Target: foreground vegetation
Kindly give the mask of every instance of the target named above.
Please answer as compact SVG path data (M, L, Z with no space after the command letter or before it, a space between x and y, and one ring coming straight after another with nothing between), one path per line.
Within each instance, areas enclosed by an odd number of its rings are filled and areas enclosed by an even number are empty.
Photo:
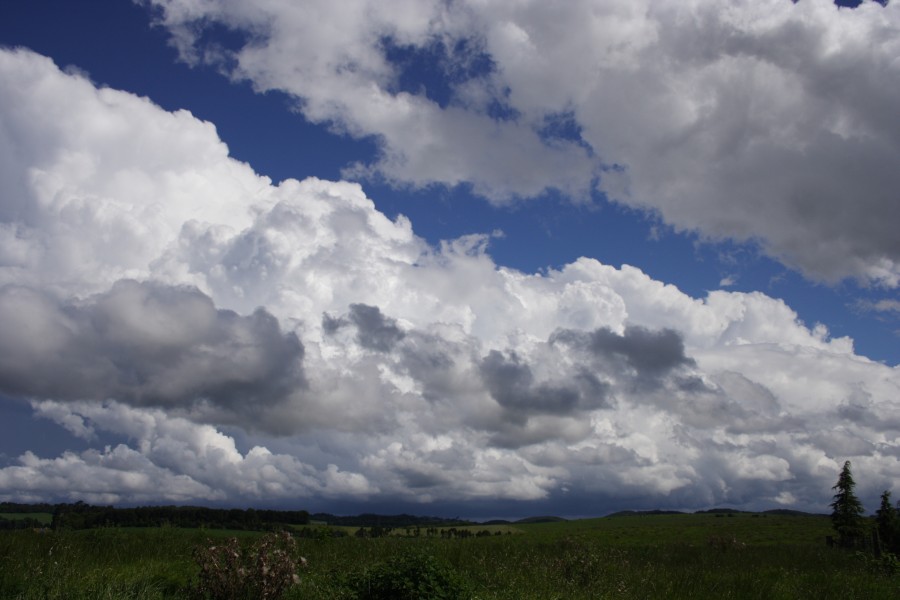
M740 514L715 514L619 516L567 522L518 524L499 529L499 535L461 537L394 535L376 538L326 535L297 540L294 559L304 556L308 565L298 570L299 580L282 597L299 599L384 598L570 599L593 598L830 598L891 599L900 597L900 576L863 554L826 546L824 538L834 532L829 517ZM233 536L244 549L258 543L263 533L166 528L106 528L76 531L0 531L0 597L14 599L134 599L191 598L198 585L202 563L197 554L210 546L224 547Z

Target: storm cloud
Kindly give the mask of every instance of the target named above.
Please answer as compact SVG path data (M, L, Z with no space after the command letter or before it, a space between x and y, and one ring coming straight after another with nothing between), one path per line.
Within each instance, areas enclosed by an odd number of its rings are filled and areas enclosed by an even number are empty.
M675 330L665 329L658 331L651 331L641 326L627 326L622 334L618 334L608 328L600 328L590 332L581 332L566 330L555 332L551 338L551 342L571 345L587 352L610 372L623 374L628 372L639 385L651 385L670 372L678 367L695 365L694 361L686 356L682 337Z
M360 345L368 349L383 352L388 352L404 337L404 333L397 327L395 320L387 318L383 315L378 307L361 304L352 304L348 315L343 318L335 318L328 315L323 316L323 332L330 334L335 332L341 327L350 323L357 328L357 340Z
M211 299L195 288L121 279L107 292L79 302L60 303L49 294L22 287L8 286L0 290L0 319L5 323L0 348L0 391L8 395L75 400L117 400L136 405L187 407L200 401L231 411L248 412L283 401L290 394L302 391L306 384L303 374L303 345L294 333L283 333L276 318L262 309L247 316L216 309Z

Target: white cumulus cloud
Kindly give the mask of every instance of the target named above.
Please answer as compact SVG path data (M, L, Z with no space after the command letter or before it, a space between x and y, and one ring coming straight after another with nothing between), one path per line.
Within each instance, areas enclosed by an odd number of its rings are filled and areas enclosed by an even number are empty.
M376 175L407 186L471 184L475 191L498 203L557 189L581 201L596 187L614 201L652 211L678 230L699 232L700 237L758 242L764 252L815 279L831 281L852 277L896 287L900 276L900 247L894 225L900 218L895 192L900 182L895 166L900 160L900 132L895 114L900 97L900 4L867 1L854 10L838 8L831 0L744 0L725 4L692 0L581 0L567 3L381 0L238 3L225 0L143 0L167 29L185 61L213 65L234 79L250 81L259 91L279 90L291 95L306 118L358 137L375 136L381 151L373 163L348 166L354 176ZM416 85L405 85L414 58L426 58L436 71ZM243 40L226 47L207 31L223 25Z
M124 92L102 89L30 52L2 50L0 56L0 148L22 149L15 160L2 161L0 243L0 395L31 401L35 412L87 441L91 450L44 457L37 446L0 472L4 498L77 497L104 502L163 500L255 501L387 498L412 502L567 499L585 512L603 502L640 498L668 506L699 507L722 503L762 506L791 499L797 506L820 509L842 460L853 459L864 490L874 493L900 475L900 371L856 355L850 338L831 338L823 326L806 327L786 303L759 293L714 292L696 299L629 266L614 268L587 257L537 275L500 267L490 258L489 235L470 236L431 247L416 235L408 219L384 217L358 184L311 179L274 184L231 158L212 127L183 112L170 113Z

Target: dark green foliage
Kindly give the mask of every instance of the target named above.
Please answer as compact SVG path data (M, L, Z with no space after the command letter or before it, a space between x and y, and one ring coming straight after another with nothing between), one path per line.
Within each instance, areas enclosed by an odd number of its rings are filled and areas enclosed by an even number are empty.
M351 580L350 586L357 600L461 600L468 597L464 583L452 570L438 562L433 556L418 552L407 551L385 563L375 565Z
M14 518L8 518L0 514L0 530L29 529L35 529L45 527L47 523L31 516L27 516L29 513L24 513L20 515L16 514ZM32 513L36 514L40 513Z
M664 515L671 515L686 514L681 511L675 511L655 509L653 510L639 511L629 510L614 512L606 516L608 517L637 516Z
M477 523L458 519L449 519L437 517L418 516L406 514L392 515L384 515L368 513L352 516L338 516L327 513L316 513L311 516L311 521L324 523L335 526L354 527L400 528L418 526L432 527L437 526L458 526L473 525Z
M272 531L281 529L283 525L304 525L309 523L309 515L307 511L294 511L243 509L218 509L190 506L153 506L129 508L117 508L110 506L95 506L80 502L72 504L57 504L52 507L53 517L53 528L82 529L90 529L100 527L150 527L169 526L193 528L200 527L237 530Z
M874 573L889 576L894 576L900 573L900 559L894 554L890 552L884 552L877 556L866 552L857 552L856 556L866 567L870 571Z
M896 554L900 554L900 519L896 510L890 503L891 492L886 490L882 493L880 506L876 513L876 525L879 539L883 550Z
M294 528L291 533L297 538L323 540L333 538L347 537L349 534L344 529L336 529L325 526L319 526L315 527L310 527Z
M838 481L833 488L836 492L830 505L832 509L831 519L834 528L838 535L838 543L843 547L852 548L862 546L866 533L863 520L864 508L854 492L855 482L852 476L850 461L846 461L840 473Z
M19 514L38 513L52 513L55 507L51 504L44 503L28 504L8 502L0 502L0 514L5 513L15 513Z
M364 527L359 528L354 534L357 538L377 538L390 536L393 530L389 527L372 526L368 530Z

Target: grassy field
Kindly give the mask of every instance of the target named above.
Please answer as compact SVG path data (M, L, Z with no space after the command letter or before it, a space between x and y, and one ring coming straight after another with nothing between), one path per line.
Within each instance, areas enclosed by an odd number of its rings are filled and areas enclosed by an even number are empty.
M0 518L8 520L22 520L26 518L34 519L46 525L51 525L53 515L50 513L4 513L0 512Z
M706 598L815 599L892 599L900 597L900 576L874 571L856 554L826 547L825 538L831 531L828 518L738 514L730 518L711 515L665 515L616 517L565 522L501 526L518 533L456 539L392 536L378 539L336 538L299 541L299 552L309 561L298 584L285 597L297 599L354 598L353 578L403 556L428 557L464 584L467 597L480 600L493 599ZM25 531L0 532L0 599L138 599L189 598L187 591L198 570L191 553L208 538L222 539L230 532L166 529L105 529L48 533ZM234 531L247 544L260 535Z

